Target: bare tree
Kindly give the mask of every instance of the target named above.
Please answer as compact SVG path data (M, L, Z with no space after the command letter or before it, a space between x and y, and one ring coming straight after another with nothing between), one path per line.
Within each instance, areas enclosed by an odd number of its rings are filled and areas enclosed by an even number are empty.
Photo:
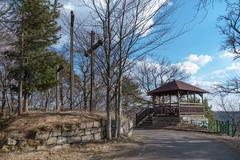
M240 78L238 77L236 77L228 80L223 84L219 84L215 85L216 93L219 94L226 94L224 95L233 94L238 95L240 92Z
M3 112L6 110L6 106L8 106L8 115L11 115L11 110L12 106L10 102L8 101L10 101L8 96L10 92L11 79L9 78L10 72L10 70L13 64L9 58L8 58L7 54L10 54L6 52L4 52L1 54L0 65L0 85L2 98L1 105L2 109L2 114L5 115L7 114Z
M157 62L153 62L139 61L136 66L136 68L135 77L142 90L144 91L144 95L145 94L150 91L161 86L166 83L172 80L176 79L180 80L184 80L188 78L190 76L187 74L175 65L171 64L169 61L164 58L163 58Z
M219 98L217 102L218 106L223 110L226 115L228 120L233 124L233 135L237 134L236 133L240 128L240 121L238 116L237 115L240 111L240 104L238 100L237 99L233 99L228 97L230 95L226 95L225 93L220 93L219 96Z
M175 6L169 6L168 1L154 0L139 0L135 1L121 0L108 1L94 0L86 1L82 1L92 12L92 19L91 24L97 33L97 35L103 38L103 49L99 52L98 57L100 71L102 74L103 81L106 86L106 107L108 118L108 138L111 139L111 104L113 97L117 96L118 114L119 119L117 121L119 127L121 115L121 84L123 75L134 61L143 55L165 44L180 35L179 31L171 34L173 25L168 20L168 18L175 9ZM132 62L128 61L132 57ZM115 89L117 85L117 89Z
M223 42L223 49L227 50L235 55L235 59L238 59L240 56L240 27L239 29L240 21L240 1L233 2L227 1L226 0L227 8L227 15L221 16L219 18L219 23L218 27L220 31L220 32L224 37L225 38Z

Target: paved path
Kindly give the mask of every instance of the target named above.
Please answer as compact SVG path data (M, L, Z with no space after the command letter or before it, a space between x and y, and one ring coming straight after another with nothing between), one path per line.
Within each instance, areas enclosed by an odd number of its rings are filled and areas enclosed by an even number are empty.
M142 143L141 147L133 151L125 152L120 155L112 157L113 159L122 160L240 160L240 151L232 148L224 143L208 137L204 135L199 133L183 132L179 131L161 130L136 130L134 134L137 135ZM116 158L120 156L122 158Z

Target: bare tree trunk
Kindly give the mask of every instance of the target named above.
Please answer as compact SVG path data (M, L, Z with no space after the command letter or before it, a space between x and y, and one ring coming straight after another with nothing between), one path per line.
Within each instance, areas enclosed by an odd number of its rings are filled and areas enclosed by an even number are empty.
M59 112L60 111L59 102L59 87L60 89L59 84L59 73L57 70L56 75L57 84L56 89L56 112ZM57 66L57 68L58 68L58 67Z
M118 99L117 97L118 102L117 107L118 110L117 111L118 116L117 117L117 128L118 126L117 132L118 130L117 136L119 137L122 133L122 129L121 125L122 121L122 73L120 73L120 77L119 82L117 93L118 93L117 95Z
M26 92L24 95L24 99L23 112L28 112L28 108L29 96Z
M61 81L60 84L60 111L64 111L63 100L64 99L63 96L63 86L62 79L59 81Z
M46 98L45 101L45 105L44 108L45 106L45 111L49 110L48 109L49 95L49 90L47 90L45 94L46 94L45 97Z
M95 82L94 84L95 76L94 69L95 63L94 65L95 61L95 58L94 51L91 52L90 63L90 112L94 111L96 106L94 98L95 96L94 97ZM91 34L91 48L94 44L95 40L95 32L92 31Z
M118 87L116 84L115 91L114 105L115 109L115 125L116 129L115 130L114 137L117 138L118 136L118 96L117 95L118 91Z
M117 136L118 138L121 134L121 132L122 126L121 128L122 116L122 87L123 73L123 69L124 63L123 65L124 60L123 53L123 32L124 28L123 26L125 21L126 7L126 0L124 0L122 3L122 11L123 15L121 16L120 29L119 36L120 34L119 47L119 59L118 72L119 76L118 74L117 97L117 117L116 121L117 125L116 124L117 130Z
M14 112L13 107L9 100L8 96L6 94L6 100L9 110L9 116L11 116L13 112Z
M111 140L112 138L111 125L112 127L111 118L111 105L110 107L111 103L110 97L111 87L109 81L107 85L106 101L107 118L107 136L108 140Z
M4 110L6 105L6 93L4 89L3 88L2 95L2 114L4 114Z
M21 35L21 42L20 57L20 74L18 84L19 82L18 87L18 114L20 115L22 112L22 103L23 87L23 63L24 59L23 61L24 53L23 55L24 51L24 18L25 18L23 14L22 17L23 15L22 20L23 18L21 32L22 32Z
M84 110L87 111L87 91L86 84L87 86L86 76L84 72L84 75L83 80L84 78L83 83L83 91L84 105Z
M112 138L112 133L111 126L112 128L111 117L111 97L110 99L111 93L111 37L111 19L110 2L112 1L108 0L107 3L107 26L106 30L107 40L108 41L107 44L106 61L107 65L106 72L106 79L107 77L106 84L107 88L106 95L106 101L107 119L107 136L108 140L111 140Z
M18 91L19 89L18 94L18 114L20 115L22 112L22 82L23 84L21 77L19 81L19 86Z

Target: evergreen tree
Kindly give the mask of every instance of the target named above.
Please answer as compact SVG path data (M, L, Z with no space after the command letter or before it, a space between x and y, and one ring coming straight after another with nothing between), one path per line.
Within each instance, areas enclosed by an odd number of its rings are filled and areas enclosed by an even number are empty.
M124 77L123 80L122 86L123 102L125 108L129 106L133 106L136 103L142 103L142 99L140 97L141 94L140 91L138 84L131 79L127 77Z
M57 54L49 50L49 47L56 43L59 38L58 33L60 29L57 23L57 19L59 16L59 8L61 7L57 0L53 1L49 0L23 0L19 1L14 1L12 6L14 7L15 17L17 23L16 28L16 34L17 40L15 44L16 48L16 55L14 57L18 67L13 69L13 73L14 77L18 79L18 87L17 89L19 93L19 110L21 110L21 91L24 95L25 103L24 110L27 111L27 104L26 104L29 95L36 90L46 90L56 85L56 81L55 77L56 67L61 62L61 58L58 57Z
M212 121L216 118L214 118L214 114L212 110L212 106L209 106L208 102L209 101L205 98L203 102L204 108L204 113L205 117L209 120L207 121Z

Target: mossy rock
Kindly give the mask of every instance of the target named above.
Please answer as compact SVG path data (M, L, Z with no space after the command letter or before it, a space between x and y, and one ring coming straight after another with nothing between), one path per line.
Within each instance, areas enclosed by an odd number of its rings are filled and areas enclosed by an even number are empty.
M4 132L0 132L0 140L5 139L6 139L6 135L8 135Z
M50 126L42 126L38 127L39 132L40 131L44 131L42 132L47 131L48 131L52 129Z
M1 152L2 152L6 153L11 152L15 150L16 150L15 146L11 146L5 145L1 148Z
M38 140L29 139L26 141L28 145L32 147L36 147L40 145L40 141Z
M31 130L27 132L25 136L25 138L30 139L35 139L36 137L36 135L37 131L35 130Z
M58 124L54 126L56 127L55 128L58 130L60 130L62 128L62 124Z

